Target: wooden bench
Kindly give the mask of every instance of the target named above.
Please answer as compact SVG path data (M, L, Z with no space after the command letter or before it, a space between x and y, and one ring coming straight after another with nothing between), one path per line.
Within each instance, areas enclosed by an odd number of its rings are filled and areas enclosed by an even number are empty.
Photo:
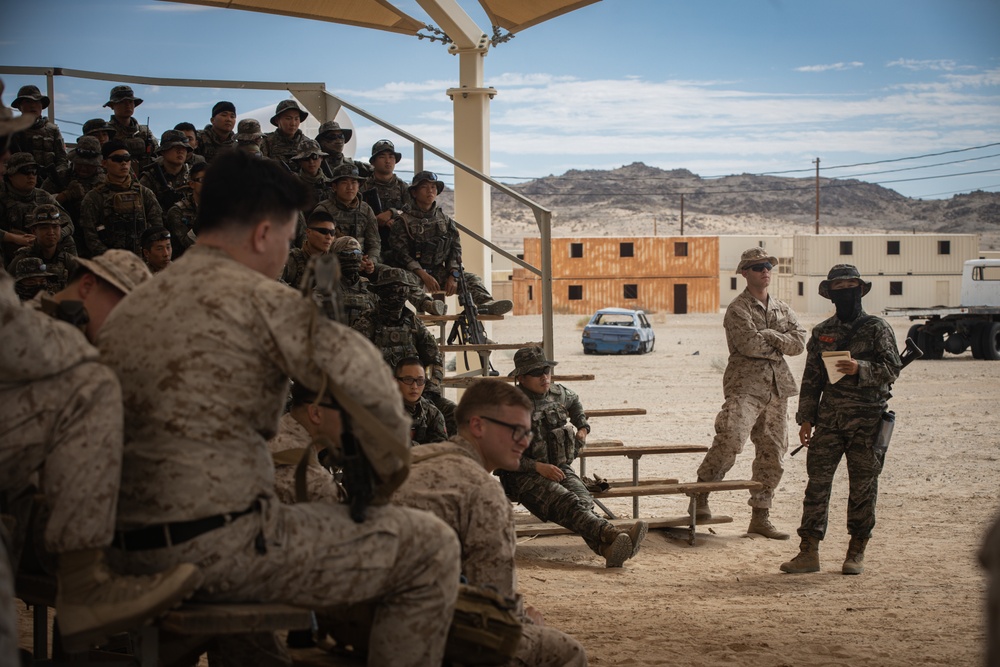
M466 388L476 381L482 379L482 375L449 376L443 379L443 384L447 387ZM594 374L577 374L573 375L559 375L552 378L554 382L579 381L591 381L595 379ZM516 378L505 375L495 376L492 379L513 383Z
M611 408L609 409L589 409L585 411L587 418L621 416L637 416L647 414L646 408Z

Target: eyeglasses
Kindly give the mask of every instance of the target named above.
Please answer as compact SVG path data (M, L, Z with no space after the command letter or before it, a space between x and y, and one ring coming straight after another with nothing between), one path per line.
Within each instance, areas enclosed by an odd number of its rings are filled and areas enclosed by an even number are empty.
M22 175L29 176L37 176L38 172L37 168L24 168L19 170L15 173Z
M117 163L124 163L132 161L131 155L128 154L124 155L112 155L107 158L111 161Z
M532 430L517 424L512 424L484 415L479 415L480 418L495 424L510 428L512 432L512 439L516 442L525 439L531 440L534 434Z
M334 236L337 230L333 229L315 227L308 227L309 230L328 236Z
M755 272L762 272L766 270L768 271L772 270L773 266L770 262L765 262L749 266L749 269Z
M528 372L524 374L526 375L538 378L546 375L550 375L553 369L549 366L544 367L538 368Z
M414 386L421 387L426 384L426 378L422 377L396 377L395 379L400 382L408 386Z

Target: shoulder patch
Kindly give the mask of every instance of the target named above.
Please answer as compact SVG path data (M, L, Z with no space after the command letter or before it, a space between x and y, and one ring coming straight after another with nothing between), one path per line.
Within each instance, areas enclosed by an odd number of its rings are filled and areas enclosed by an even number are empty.
M834 343L838 340L836 336L820 334L818 337L819 340L824 343Z

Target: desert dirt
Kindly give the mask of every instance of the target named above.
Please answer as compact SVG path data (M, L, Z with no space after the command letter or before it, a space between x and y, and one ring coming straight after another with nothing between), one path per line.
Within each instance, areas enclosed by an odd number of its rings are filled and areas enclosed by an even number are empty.
M974 360L969 352L937 361L918 361L906 368L893 390L897 423L880 482L876 524L861 576L843 576L840 571L849 538L846 529L847 472L843 462L834 484L827 537L821 544L821 573L801 575L781 574L778 566L798 552L797 529L806 480L804 451L785 459L785 472L772 508L771 520L793 539L778 541L744 533L751 515L745 490L711 495L712 512L732 516L734 523L700 527L696 546L687 545L686 531L651 531L638 555L621 569L609 569L575 536L521 538L518 548L519 582L526 600L544 613L549 624L575 636L586 647L591 665L753 665L757 667L805 665L847 666L978 665L984 660L983 595L986 577L975 559L982 537L1000 505L1000 363ZM578 316L555 316L556 373L593 373L596 381L570 383L587 408L642 407L647 416L594 418L591 439L618 438L628 445L711 444L715 416L722 403L722 373L728 353L720 314L658 315L652 317L657 336L655 351L644 356L592 356L582 354ZM643 457L640 476L694 481L703 453ZM539 340L541 318L521 315L494 324L494 339L506 342ZM640 516L678 516L686 512L686 496L647 496L640 499ZM628 458L589 458L586 471L615 479L632 475ZM750 479L753 448L749 442L727 478ZM797 446L796 398L788 402L790 449ZM605 501L618 516L631 516L631 499ZM513 366L511 352L497 352L495 366L505 375ZM891 318L901 347L910 321ZM801 378L805 355L788 359L794 375ZM801 317L807 330L824 318Z

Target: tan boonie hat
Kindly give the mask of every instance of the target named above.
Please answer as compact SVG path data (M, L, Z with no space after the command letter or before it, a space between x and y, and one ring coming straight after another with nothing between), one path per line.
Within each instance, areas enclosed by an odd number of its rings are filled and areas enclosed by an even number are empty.
M752 265L764 262L768 262L777 267L778 262L777 258L768 254L767 251L760 247L753 247L743 252L739 263L735 272L738 274Z
M2 99L0 99L0 139L30 127L38 117L33 114L23 114L17 117L2 103ZM4 86L2 80L0 80L0 97L2 97ZM6 142L0 142L1 145ZM5 153L5 149L1 151Z
M43 204L34 208L31 214L26 217L24 225L25 229L28 230L40 224L52 224L61 225L60 214L59 208L55 205L51 204Z
M137 286L152 276L144 262L136 255L130 251L119 249L112 249L91 259L76 258L80 265L118 289L124 294L128 294Z
M530 371L548 366L553 368L558 362L546 359L544 351L540 346L530 346L519 349L514 356L515 369L508 374L509 377L515 377L526 374Z

